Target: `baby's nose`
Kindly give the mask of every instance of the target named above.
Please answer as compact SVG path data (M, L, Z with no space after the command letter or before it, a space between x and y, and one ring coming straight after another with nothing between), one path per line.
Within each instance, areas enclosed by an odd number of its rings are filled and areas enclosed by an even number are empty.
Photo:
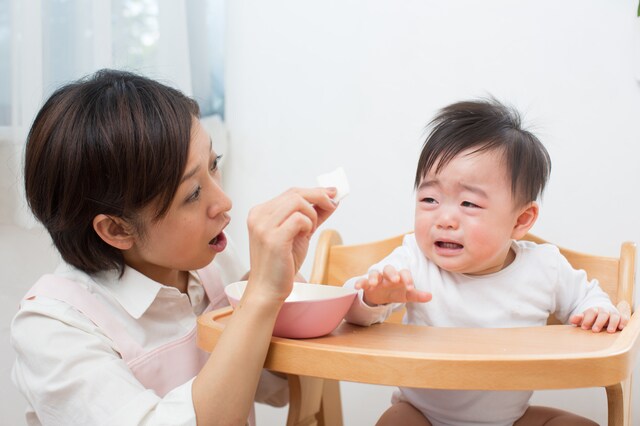
M456 216L453 212L444 211L438 216L437 226L442 229L455 229L458 225L458 221Z

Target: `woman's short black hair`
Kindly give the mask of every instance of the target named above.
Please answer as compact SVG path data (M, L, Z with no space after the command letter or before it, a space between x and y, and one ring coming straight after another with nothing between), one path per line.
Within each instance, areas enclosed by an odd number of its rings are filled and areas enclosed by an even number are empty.
M430 123L431 129L423 146L419 160L414 184L417 189L422 180L433 167L436 174L460 153L469 150L476 152L497 150L502 152L508 175L511 181L512 196L519 206L534 201L542 194L551 170L551 161L548 152L536 136L522 127L521 118L517 110L506 106L491 97L485 100L477 100L454 103L442 109Z
M176 89L137 74L114 70L101 70L92 75L59 88L46 102L37 115L28 135L25 153L24 176L27 201L33 213L49 232L55 245L66 262L89 274L113 268L124 270L124 259L121 251L104 242L93 229L93 218L100 214L117 216L136 224L141 209L153 203L156 220L166 214L177 189L186 166L193 122L200 115L197 103Z

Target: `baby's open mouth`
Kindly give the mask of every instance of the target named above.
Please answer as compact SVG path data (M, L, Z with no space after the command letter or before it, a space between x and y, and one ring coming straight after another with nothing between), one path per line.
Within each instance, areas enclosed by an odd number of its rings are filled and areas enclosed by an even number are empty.
M441 241L436 241L435 245L440 248L447 249L459 249L463 248L463 245L459 244L460 243Z

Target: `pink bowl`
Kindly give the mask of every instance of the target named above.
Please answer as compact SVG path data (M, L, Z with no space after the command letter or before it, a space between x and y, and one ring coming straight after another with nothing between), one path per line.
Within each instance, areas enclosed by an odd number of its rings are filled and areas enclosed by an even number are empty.
M356 295L356 291L352 289L327 285L313 284L295 282L291 293L282 306L277 318L273 333L274 336L292 338L310 338L322 336L330 333L340 324L351 305ZM224 289L231 306L235 307L241 298L246 286L246 280L227 285Z

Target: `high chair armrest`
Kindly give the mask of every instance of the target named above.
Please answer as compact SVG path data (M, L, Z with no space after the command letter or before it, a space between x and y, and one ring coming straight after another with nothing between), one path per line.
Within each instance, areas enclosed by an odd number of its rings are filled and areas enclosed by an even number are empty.
M610 352L619 354L618 356L629 357L632 367L637 359L639 346L640 326L640 313L636 310L631 316L628 323L622 331L616 333L617 337L615 344L611 347Z
M324 337L301 340L273 337L265 364L265 368L284 373L374 384L445 389L508 390L558 389L612 385L630 377L637 357L639 325L638 314L634 314L624 330L615 334L590 332L568 325L495 329L441 328L385 323L363 328L343 322L335 331ZM202 315L198 321L198 344L202 349L211 351L232 311L229 307Z

